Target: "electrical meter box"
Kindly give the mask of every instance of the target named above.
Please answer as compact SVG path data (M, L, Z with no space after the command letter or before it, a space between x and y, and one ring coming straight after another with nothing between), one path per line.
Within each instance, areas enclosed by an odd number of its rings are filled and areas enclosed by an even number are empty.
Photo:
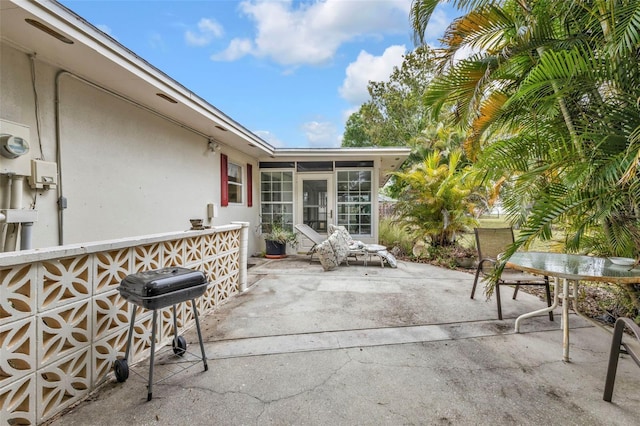
M9 121L0 119L0 174L12 174L24 176L30 176L31 174L30 136L30 127Z
M53 162L48 162L40 160L31 160L31 173L28 180L32 189L54 189L57 185L57 163Z

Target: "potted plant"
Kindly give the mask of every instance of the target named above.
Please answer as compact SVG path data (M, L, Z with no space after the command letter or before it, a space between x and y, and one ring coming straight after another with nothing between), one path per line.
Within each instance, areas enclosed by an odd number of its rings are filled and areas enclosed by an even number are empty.
M294 232L289 230L279 221L278 221L266 226L270 228L269 232L262 233L262 235L265 240L266 250L266 257L269 258L274 259L286 257L286 249L287 243L293 247L297 246L297 234Z

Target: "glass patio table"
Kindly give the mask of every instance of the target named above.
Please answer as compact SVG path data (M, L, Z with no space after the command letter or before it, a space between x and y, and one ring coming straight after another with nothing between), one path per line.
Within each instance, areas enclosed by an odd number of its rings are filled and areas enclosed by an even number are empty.
M558 253L536 252L516 252L508 259L506 267L540 275L551 276L555 278L554 293L554 300L552 306L522 315L517 318L515 324L515 331L518 332L522 320L550 311L556 308L561 298L564 302L562 308L563 347L563 360L569 363L569 302L573 301L573 308L576 314L588 319L577 308L577 302L578 288L580 281L589 281L622 284L640 284L640 267L630 270L630 266L622 266L613 264L609 259L591 256ZM559 279L563 280L561 294L559 290Z

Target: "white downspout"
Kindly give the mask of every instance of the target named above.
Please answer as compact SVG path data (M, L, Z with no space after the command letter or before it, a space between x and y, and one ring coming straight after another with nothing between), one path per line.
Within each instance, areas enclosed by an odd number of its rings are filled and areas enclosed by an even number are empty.
M2 193L2 197L0 200L0 209L8 209L10 204L11 188L11 180L12 176L11 174L7 174L3 183L4 185ZM7 226L5 222L6 218L5 214L0 214L0 251L4 251L5 239L5 233Z
M32 248L32 234L33 222L25 222L21 224L20 243L20 250L28 250Z
M4 223L6 220L6 215L2 213L0 213L0 251L2 251L4 247L4 243L5 239L4 234L5 236L5 230L6 224Z
M24 187L24 176L9 176L10 186L10 203L9 208L14 209L18 209L22 208L22 198ZM15 251L17 246L18 236L21 228L20 223L10 223L7 227L4 248L5 252Z
M5 175L6 179L4 183L4 189L2 192L2 198L0 201L0 209L6 209L10 208L11 192L11 186L12 174L7 174Z
M14 181L11 190L11 196L10 209L22 209L22 203L24 187L25 176L15 175L13 178Z

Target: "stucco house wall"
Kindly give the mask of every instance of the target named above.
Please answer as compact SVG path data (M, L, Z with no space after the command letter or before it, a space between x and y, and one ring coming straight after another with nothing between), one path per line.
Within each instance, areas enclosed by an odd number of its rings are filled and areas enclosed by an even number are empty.
M2 75L0 87L2 91L2 118L28 126L30 130L30 157L60 162L61 172L59 177L60 193L68 205L62 212L62 242L68 244L184 230L190 227L189 218L203 218L205 225L217 225L237 221L255 222L258 215L257 203L247 208L246 185L243 203L220 207L220 154L226 154L230 161L243 165L252 164L255 171L258 167L256 159L225 146L219 151L210 151L205 138L80 78L34 59L35 87L38 99L39 135L35 115L34 89L32 85L29 55L4 44L1 49ZM32 190L25 185L23 207L34 206L38 211L38 219L33 226L33 247L58 246L58 190ZM215 203L217 216L210 220L207 216L208 203ZM256 251L257 235L250 235L250 253ZM56 119L59 124L59 156L56 155ZM57 112L55 107L56 87L58 102Z

